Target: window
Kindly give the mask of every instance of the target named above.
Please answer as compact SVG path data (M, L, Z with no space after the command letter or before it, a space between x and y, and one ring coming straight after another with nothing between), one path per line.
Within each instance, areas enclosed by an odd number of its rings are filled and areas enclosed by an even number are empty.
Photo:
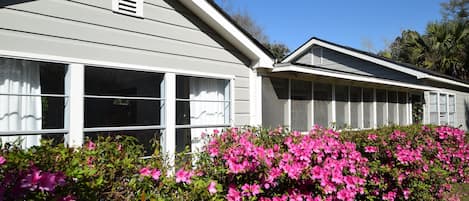
M113 0L112 3L112 10L115 12L123 14L128 15L139 17L143 17L143 0Z
M215 128L226 127L231 125L230 108L231 103L230 98L230 80L181 76L176 76L176 151L183 151L186 147L190 147L192 151L197 151L201 146L201 135L205 132L210 132Z
M403 92L399 92L398 94L399 114L399 125L407 125L408 114L407 109L407 93Z
M304 131L309 131L312 127L312 114L311 110L312 90L312 84L311 82L296 80L292 80L291 83L292 87L291 88L291 122L293 130Z
M377 89L376 90L376 101L377 109L376 107L377 119L377 126L382 127L380 126L385 126L387 123L387 117L388 119L387 110L387 94L385 90Z
M314 83L314 96L313 94L314 100L314 123L321 126L325 127L329 127L329 123L333 122L332 117L332 85L328 84L316 83Z
M84 124L86 136L94 138L100 135L130 135L136 137L138 141L144 145L146 154L153 154L149 140L154 138L158 141L162 127L164 103L164 99L161 92L163 85L163 74L159 73L155 73L113 69L87 66L85 69L85 89Z
M351 123L351 127L354 128L361 128L362 116L361 104L362 100L361 88L357 87L350 87L350 103Z
M62 142L63 134L68 132L64 126L64 115L66 108L65 102L67 97L65 93L65 77L67 70L66 65L56 63L32 61L27 60L4 58L0 58L0 135L11 135L16 134L21 135L22 145L25 148L39 144L41 138L52 138ZM5 136L1 137L2 143L12 142L18 139L18 136Z
M363 119L363 124L364 128L372 128L373 126L373 121L374 117L373 112L374 112L373 107L374 97L372 88L363 88L363 114L364 112Z
M336 85L335 88L336 111L336 128L338 129L342 129L347 127L349 123L349 103L348 105L349 99L349 91L348 86Z
M434 92L430 92L429 97L430 101L429 108L430 118L430 122L431 124L442 125L446 125L455 126L455 112L456 114L455 105L455 96L450 94Z

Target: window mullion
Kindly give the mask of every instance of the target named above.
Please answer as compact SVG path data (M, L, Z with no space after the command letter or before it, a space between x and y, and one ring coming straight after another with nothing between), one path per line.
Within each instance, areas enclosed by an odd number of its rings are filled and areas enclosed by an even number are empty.
M65 111L64 120L65 128L68 129L68 133L65 139L69 146L73 147L77 147L83 145L84 136L83 132L84 122L84 64L70 64L68 68L67 72L65 76L65 93L69 98L65 105Z
M166 101L164 113L165 117L165 129L162 140L161 138L163 151L168 155L170 165L174 164L174 156L176 148L176 133L175 131L176 121L176 75L173 73L166 73L164 77L164 89Z

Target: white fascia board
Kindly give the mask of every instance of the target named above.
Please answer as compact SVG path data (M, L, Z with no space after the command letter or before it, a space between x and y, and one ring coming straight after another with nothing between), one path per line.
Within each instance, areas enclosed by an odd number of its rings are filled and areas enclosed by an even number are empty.
M350 80L364 82L374 83L379 84L396 86L422 90L427 90L434 91L441 90L438 88L430 87L413 84L406 83L372 77L355 75L341 74L313 69L310 69L293 65L289 65L291 66L275 67L271 72L287 72L289 71L309 74L337 78Z
M260 48L254 43L241 31L220 13L209 3L205 0L187 0L179 1L191 10L200 18L219 33L221 35L252 60L252 68L273 68L274 59L269 56Z
M469 85L467 84L452 80L448 79L435 76L431 76L431 75L427 77L425 78L427 78L431 80L432 80L436 81L450 84L463 87L468 88L469 88Z
M285 63L292 62L292 60L315 44L320 46L326 48L351 56L367 61L386 67L417 77L417 79L426 78L429 76L428 74L399 65L380 59L360 53L353 51L340 47L327 43L314 39L312 39L288 57L283 61L281 61Z

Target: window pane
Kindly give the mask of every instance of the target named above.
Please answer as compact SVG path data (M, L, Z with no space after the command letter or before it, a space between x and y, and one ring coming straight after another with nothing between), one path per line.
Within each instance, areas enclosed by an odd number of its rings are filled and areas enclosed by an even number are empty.
M363 103L364 121L364 128L370 128L372 127L374 115L373 114L373 101L374 103L373 89L371 88L363 88Z
M262 83L262 122L264 127L274 128L278 126L288 126L288 114L289 110L288 106L289 92L289 83L288 79L274 78L263 78Z
M163 74L148 72L143 72L128 70L122 70L97 67L85 67L85 94L88 95L115 96L142 97L148 97L161 98L161 86L163 79Z
M332 121L332 85L328 84L316 83L314 85L314 123L321 126L325 127L329 127L329 123L333 122Z
M440 113L446 113L447 109L447 98L446 94L440 94L439 102L440 106Z
M449 112L455 112L455 99L454 95L449 95L449 101L448 99L449 103Z
M383 126L387 124L387 115L386 111L387 111L386 105L387 99L386 91L377 89L376 92L377 110L377 125L379 126Z
M160 139L161 135L160 130L134 130L132 131L109 131L95 132L91 132L85 133L85 136L90 138L92 140L97 140L98 136L102 136L104 137L121 135L124 136L131 136L136 138L138 143L143 146L145 152L141 155L144 156L148 156L153 154L154 150L153 145L155 144L159 145L160 143Z
M347 127L349 123L349 109L348 102L349 98L348 91L348 86L336 85L335 88L336 109L336 125L337 129L342 129Z
M388 91L388 118L389 116L388 122L390 125L399 123L397 121L397 111L398 107L397 92L393 91Z
M438 97L436 93L430 93L429 109L430 113L430 123L433 124L439 124L438 119Z
M117 99L86 98L85 98L85 127L89 128L92 127L104 127L129 126L160 125L161 111L161 101L157 100L139 100Z
M360 128L361 126L362 119L361 100L361 88L357 87L350 87L350 93L351 113L351 127L354 128Z
M410 97L412 97L411 102L412 100L412 123L416 124L421 123L422 123L423 119L423 105L422 98L420 98L424 95L414 94Z
M64 129L64 97L42 97L37 95L44 94L64 95L64 78L66 70L66 65L54 63L23 60L18 59L0 58L0 93L5 94L12 94L10 95L0 95L0 131L28 131L46 129ZM37 96L26 96L28 95L35 95ZM16 96L20 94L24 96Z
M229 81L220 79L203 78L183 76L177 76L176 91L176 95L178 99L185 99L177 101L176 108L176 120L178 125L207 125L228 124L230 121L230 102Z
M403 92L399 92L398 94L399 110L399 125L406 125L407 123L407 93Z
M292 112L291 110L292 120L292 130L307 131L312 128L312 113L311 109L312 91L312 86L311 82L295 80L292 80L291 83L292 84L291 95L292 103L291 101Z

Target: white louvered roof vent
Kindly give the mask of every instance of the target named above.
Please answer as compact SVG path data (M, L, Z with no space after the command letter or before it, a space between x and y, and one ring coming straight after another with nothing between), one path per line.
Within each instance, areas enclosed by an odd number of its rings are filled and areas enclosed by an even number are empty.
M143 0L113 0L112 3L112 10L115 12L117 12L122 14L140 17L143 17Z

